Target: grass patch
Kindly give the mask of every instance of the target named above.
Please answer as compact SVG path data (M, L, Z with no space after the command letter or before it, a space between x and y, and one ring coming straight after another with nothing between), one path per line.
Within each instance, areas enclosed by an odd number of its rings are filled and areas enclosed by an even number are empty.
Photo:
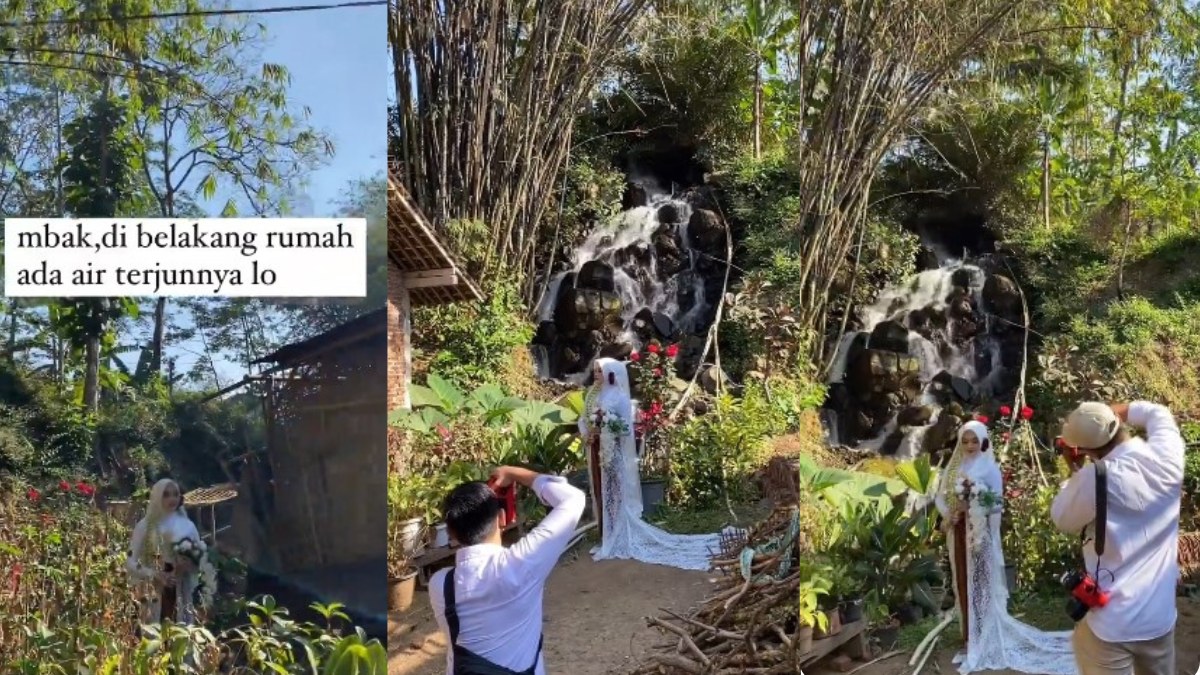
M1071 630L1074 625L1064 611L1065 597L1048 590L1034 593L1018 593L1009 599L1009 612L1016 619L1044 631L1058 631ZM896 649L907 651L914 651L929 633L940 623L939 616L928 616L919 622L901 628L897 638ZM957 618L942 631L938 640L938 650L952 649L957 650L962 648L961 630Z
M676 534L705 534L717 532L732 521L736 526L746 527L765 519L770 513L770 509L758 504L743 503L733 505L736 522L731 516L729 511L723 507L715 507L692 510L675 509L668 507L656 514L645 519L658 527Z

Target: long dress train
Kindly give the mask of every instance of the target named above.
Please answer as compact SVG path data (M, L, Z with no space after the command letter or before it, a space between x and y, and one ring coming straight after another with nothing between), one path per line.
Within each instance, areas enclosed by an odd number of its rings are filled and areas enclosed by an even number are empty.
M964 479L972 482L974 494L962 527L951 528L948 538L951 552L957 547L965 548L966 603L958 602L965 634L966 652L959 664L959 672L964 674L984 670L1014 670L1035 675L1078 675L1071 639L1072 631L1041 631L1012 617L1006 608L1009 595L1004 572L1005 567L1000 530L1002 510L999 506L980 504L978 495L985 490L999 498L1003 490L1001 473L992 451L985 449L968 458L962 457L961 440L963 432L972 431L986 449L988 429L980 422L968 422L959 430L959 445L942 479L936 503L943 516L948 518L954 506L954 492ZM956 563L952 554L952 569L958 577L960 560Z
M720 533L700 535L676 535L657 528L642 520L643 503L634 436L635 414L629 391L627 372L624 363L611 359L599 359L603 377L598 390L590 396L579 424L582 437L589 440L594 432L599 434L599 467L594 466L589 452L589 468L593 476L600 475L600 496L592 495L595 513L601 514L601 544L592 551L594 559L630 559L684 569L709 570L711 554L719 549L721 538ZM597 412L601 420L597 429Z

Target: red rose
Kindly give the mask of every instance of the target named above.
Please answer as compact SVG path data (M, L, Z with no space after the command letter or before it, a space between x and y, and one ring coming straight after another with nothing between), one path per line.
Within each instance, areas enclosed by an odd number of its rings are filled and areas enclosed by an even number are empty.
M975 420L985 425L989 423L989 418L983 415L976 415Z
M659 351L659 347L656 343L651 343L646 349L652 354L657 354Z
M39 491L34 488L30 488L27 492L27 499L32 502L36 502L40 500L41 494Z
M1001 437L1003 442L1007 443L1010 439L1010 435L1009 432L1004 432Z
M93 496L95 492L95 488L87 483L83 481L79 481L75 487L78 492L83 495L87 497Z
M71 492L71 484L65 480L61 480L59 484L60 489L65 492Z
M1031 419L1034 415L1034 411L1030 406L1025 406L1021 408L1020 415L1022 419L1027 421Z
M630 357L630 361L634 362L638 362L640 360L640 356L639 352L635 350L631 352Z
M661 377L663 374L663 370L660 368L655 368L653 372L655 376L657 376Z
M668 346L666 350L666 355L671 358L675 358L678 353L678 344L673 344Z
M999 408L999 412L1001 416L1006 417L1010 416L1012 412L1012 408L1006 405Z

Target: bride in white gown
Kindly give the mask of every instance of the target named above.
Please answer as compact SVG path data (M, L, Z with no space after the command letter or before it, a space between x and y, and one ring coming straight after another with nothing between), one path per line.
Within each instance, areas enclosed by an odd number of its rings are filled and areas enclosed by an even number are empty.
M599 499L592 488L593 511L601 516L601 544L592 551L594 559L630 559L684 569L709 570L711 553L719 550L720 534L698 535L676 535L657 528L642 520L642 498L634 432L636 417L625 363L601 357L593 366L596 383L588 393L583 414L579 419L579 428L587 450L590 475L600 475ZM596 437L592 434L599 434L599 467L595 467L590 449Z
M1004 572L1005 566L1000 534L1002 475L989 442L987 426L972 420L960 428L955 452L940 480L935 502L942 515L952 526L947 529L954 578L967 586L967 602L957 601L961 621L965 619L966 650L955 658L960 673L1010 669L1034 675L1074 675L1078 672L1072 646L1070 631L1051 632L1039 630L1010 616L1007 609L1008 591ZM955 554L956 544L965 550L965 570L960 568L961 562ZM965 535L966 542L957 541Z

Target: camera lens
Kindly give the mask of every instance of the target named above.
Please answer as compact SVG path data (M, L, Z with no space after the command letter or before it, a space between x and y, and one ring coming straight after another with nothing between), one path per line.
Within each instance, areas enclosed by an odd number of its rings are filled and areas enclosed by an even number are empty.
M1073 591L1079 584L1082 580L1080 574L1076 571L1068 571L1061 576L1060 582L1065 589L1069 592Z

